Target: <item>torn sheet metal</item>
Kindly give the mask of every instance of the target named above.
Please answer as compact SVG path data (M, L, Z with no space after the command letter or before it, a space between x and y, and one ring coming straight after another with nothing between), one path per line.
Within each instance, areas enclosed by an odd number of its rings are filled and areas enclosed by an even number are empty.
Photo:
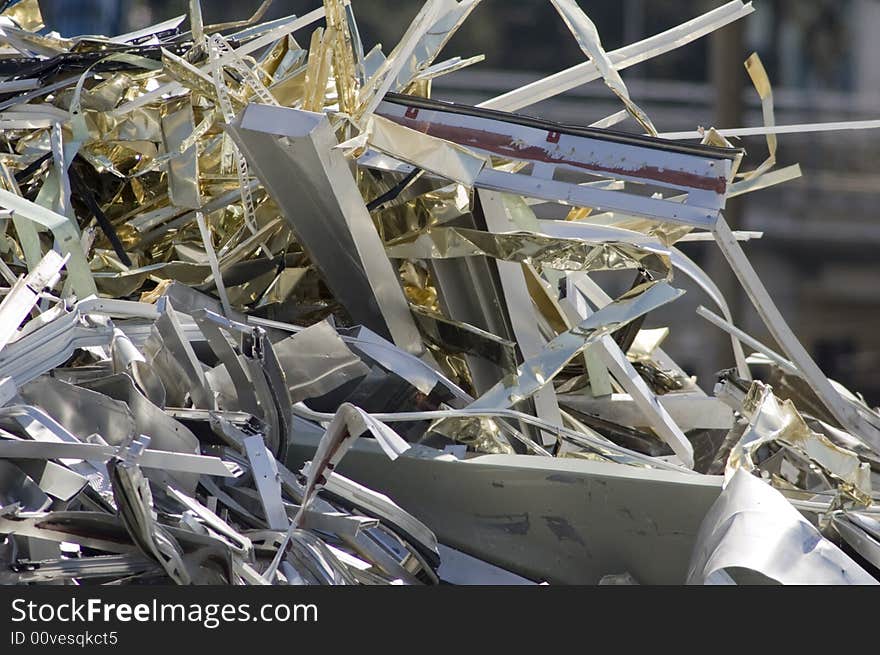
M360 358L354 355L335 330L327 323L321 322L304 329L289 337L274 344L274 348L280 364L285 373L291 402L295 403L308 398L323 395L350 381L369 373L369 369Z
M753 584L768 580L782 584L877 584L876 580L837 547L826 539L777 491L745 470L737 470L707 514L698 535L687 577L688 584L731 584L737 571L744 570L739 581Z
M772 388L759 382L754 382L742 403L741 414L747 423L738 442L731 452L727 464L727 477L732 476L739 467L751 472L758 467L758 450L768 443L777 442L805 456L813 467L818 467L833 479L840 492L863 504L870 504L872 492L871 485L870 466L854 453L836 445L824 435L811 431L790 400L779 402L773 394ZM799 470L807 467L795 460L784 462L778 476L802 488L805 473ZM813 472L808 469L806 475Z
M594 271L644 268L664 278L672 267L662 254L630 244L557 238L534 232L519 232L489 233L465 228L435 227L426 231L413 241L396 243L386 248L387 255L393 258L442 259L483 255L509 262L533 262L547 268L558 270Z

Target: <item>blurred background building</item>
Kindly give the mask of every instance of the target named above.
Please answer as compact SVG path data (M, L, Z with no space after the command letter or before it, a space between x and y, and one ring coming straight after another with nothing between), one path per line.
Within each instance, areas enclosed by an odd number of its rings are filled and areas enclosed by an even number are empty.
M780 136L778 166L800 162L804 178L731 201L726 215L738 229L763 231L764 237L743 245L788 321L827 374L863 394L871 404L880 403L880 271L880 224L875 211L880 201L880 178L877 171L880 131L853 131ZM758 51L773 82L777 124L873 119L880 115L880 0L754 0L755 14L704 39L622 72L632 95L661 131L691 130L698 126L731 127L761 125L760 103L741 64L751 52ZM487 61L436 81L432 91L435 98L474 104L584 60L584 56L548 0L484 0L445 50L450 56L484 54ZM607 51L650 36L723 4L723 0L579 0L598 27ZM65 35L84 33L120 33L186 12L186 0L41 0L47 25ZM665 347L685 369L697 373L704 387L710 388L714 370L732 364L728 339L693 313L698 304L710 304L700 291L678 279L688 294L652 318L652 325L667 324L673 329ZM381 43L390 51L420 7L423 0L353 0L365 46ZM529 108L527 113L563 122L588 124L620 109L617 99L598 81ZM738 325L775 348L749 304L737 291L715 246L709 242L684 245L684 250L717 277L727 292ZM259 0L241 0L235 3L202 2L206 23L247 17L259 4ZM319 6L319 0L276 0L265 18L304 13ZM764 138L748 138L739 143L749 152L743 169L753 168L767 156Z

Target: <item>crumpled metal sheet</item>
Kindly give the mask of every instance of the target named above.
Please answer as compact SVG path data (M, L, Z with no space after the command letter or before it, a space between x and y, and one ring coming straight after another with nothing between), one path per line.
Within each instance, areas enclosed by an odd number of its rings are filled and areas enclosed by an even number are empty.
M529 262L551 269L565 271L595 271L645 268L660 277L667 277L672 266L664 255L635 245L614 242L602 243L556 238L534 232L493 233L454 227L433 227L410 242L397 241L385 249L389 257L407 259L442 259L483 255L504 261Z
M774 474L802 488L804 476L814 476L817 467L830 477L839 491L859 503L870 505L872 496L870 465L860 460L856 453L834 444L825 436L810 429L789 399L780 403L772 393L772 389L759 382L754 382L742 404L741 415L746 424L738 442L731 451L727 463L727 477L732 476L736 470L754 471L760 466L759 451L774 442L784 447L774 456L781 460L778 464L779 468ZM785 457L789 450L794 457Z
M756 54L745 63L762 104L764 127L660 134L618 71L686 44L754 11L735 0L644 41L607 53L593 22L575 0L551 1L588 60L472 108L432 98L432 80L483 60L481 55L437 59L480 0L428 0L390 52L361 42L355 17L372 7L333 0L304 15L260 23L270 0L246 20L205 26L198 0L191 2L188 27L178 18L121 36L38 34L43 24L37 0L19 0L0 11L0 124L10 148L0 156L0 531L9 543L0 560L3 583L365 584L576 581L633 582L715 582L735 567L781 582L871 582L880 575L880 531L872 481L880 472L880 412L824 376L785 322L738 243L761 234L732 232L722 216L725 200L797 177L797 163L776 169L779 133L876 127L872 123L776 126L771 82ZM660 346L676 326L645 328L653 310L679 298L674 276L684 273L723 313L697 312L732 338L732 368L709 395ZM738 328L718 285L675 245L715 240L780 349L775 352ZM625 108L590 126L563 125L512 112L600 77ZM742 173L745 155L724 135L765 134L769 157ZM577 489L603 479L617 489L613 513L578 501ZM588 552L580 527L607 523L600 551ZM473 488L492 491L469 508L447 501ZM505 473L485 488L482 464L500 459ZM350 462L370 475L370 488L338 472ZM647 135L609 131L629 114ZM861 553L866 569L854 565L829 540ZM60 543L79 545L81 557L62 558ZM771 366L770 384L751 381L761 366ZM542 516L510 505L560 508ZM643 562L647 533L654 562Z

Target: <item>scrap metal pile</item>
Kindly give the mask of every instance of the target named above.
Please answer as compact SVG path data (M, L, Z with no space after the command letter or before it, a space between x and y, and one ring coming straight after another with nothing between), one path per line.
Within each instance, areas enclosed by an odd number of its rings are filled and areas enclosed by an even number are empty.
M480 0L428 0L393 50L363 46L354 19L371 4L328 0L308 14L260 23L269 1L249 21L207 25L195 0L188 15L123 36L63 36L44 30L36 0L5 2L0 19L0 273L5 281L0 309L0 574L4 583L353 584L536 583L874 582L880 566L880 523L872 485L880 471L880 414L821 372L782 318L738 243L753 235L731 231L722 214L726 199L798 177L797 165L777 169L772 91L758 57L745 65L762 101L769 156L756 170L740 170L744 153L715 129L702 130L699 145L663 137L628 92L618 71L696 40L753 12L738 0L638 43L606 53L594 25L574 0L551 0L587 57L583 63L474 107L431 100L432 79L477 63L482 57L440 59L442 49ZM710 396L660 348L668 329L644 329L645 315L681 296L673 275L694 280L718 308L698 313L731 336L732 362ZM781 349L778 353L739 330L717 285L676 246L688 240L714 240ZM516 112L574 87L600 78L623 104L623 110L587 128L556 124ZM626 291L616 294L597 272L626 277ZM641 135L608 129L632 119Z

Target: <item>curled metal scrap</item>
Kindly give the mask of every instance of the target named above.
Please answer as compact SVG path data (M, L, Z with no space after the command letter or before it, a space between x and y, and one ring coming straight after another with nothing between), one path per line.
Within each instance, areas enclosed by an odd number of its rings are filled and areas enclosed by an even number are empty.
M779 581L866 581L880 572L880 536L871 483L880 471L880 414L822 375L779 314L721 215L726 198L792 179L797 166L777 170L771 84L756 54L745 63L764 109L769 157L749 173L737 173L744 154L711 128L699 146L662 140L617 71L687 43L750 13L753 7L735 0L687 23L614 52L606 52L592 21L573 0L551 2L588 61L473 108L431 99L431 80L482 60L437 57L480 0L428 0L391 52L361 44L354 9L342 0L327 0L308 14L259 23L268 1L248 20L204 27L196 0L189 31L176 20L117 37L44 35L36 0L3 4L0 49L0 129L7 145L0 160L0 278L0 486L0 578L4 583L155 582L186 584L415 584L556 579L555 556L535 569L527 529L510 554L461 541L468 508L447 506L428 526L388 498L407 460L456 476L498 456L524 475L537 466L559 467L535 491L547 489L596 464L625 480L660 475L711 487L705 472L725 472L729 484L692 540L691 582L731 581L724 568L739 566ZM660 347L669 330L643 328L649 312L678 298L673 269L695 280L725 315L710 320L731 335L735 365L710 397ZM683 240L716 240L783 352L772 351L734 326L724 297L706 273L673 246ZM562 125L498 109L521 109L571 87L600 77L626 109L590 127ZM749 510L770 498L760 529L796 567L760 559L749 539L717 529L729 514L746 530ZM392 460L369 488L339 474L337 465L367 451ZM771 367L772 387L753 381L742 347L756 349ZM424 476L399 499L421 508L439 482ZM543 517L556 538L583 545L568 516ZM600 570L595 580L639 581L642 562L632 560L629 571ZM629 115L654 137L604 130ZM875 569L865 572L826 541L845 544ZM63 542L81 549L78 558L37 556ZM804 538L817 545L818 557L801 554ZM795 509L814 519L826 537L807 526ZM646 534L642 528L621 531L618 540ZM287 467L311 447L300 471ZM492 493L507 493L502 479L492 481ZM830 577L829 561L844 572Z
M504 261L535 262L546 268L564 271L587 271L618 270L630 268L645 268L659 277L670 275L671 265L667 255L624 243L594 243L552 237L532 232L508 233L491 233L463 228L433 227L411 242L398 242L385 248L388 256L394 258L429 259L442 259L483 255Z

